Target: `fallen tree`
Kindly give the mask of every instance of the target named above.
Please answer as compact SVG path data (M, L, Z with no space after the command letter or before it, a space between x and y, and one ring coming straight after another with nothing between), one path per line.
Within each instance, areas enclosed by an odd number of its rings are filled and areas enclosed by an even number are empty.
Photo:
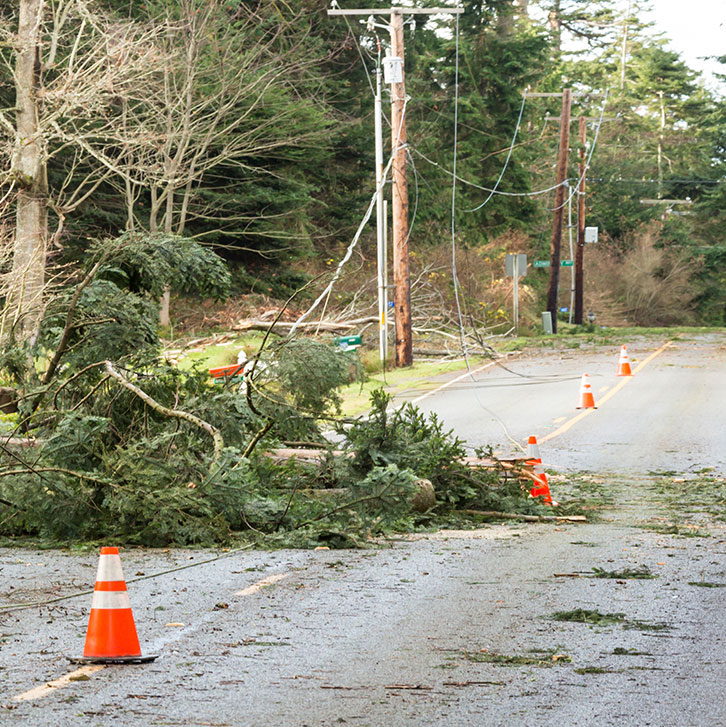
M370 414L351 421L339 416L337 388L359 374L355 356L309 338L274 338L271 333L281 320L266 322L267 332L243 383L214 383L204 368L180 369L163 360L158 333L158 302L167 285L196 286L206 295L224 295L221 261L189 241L163 236L131 236L92 247L84 268L53 292L36 341L9 341L0 358L0 368L15 394L16 413L6 414L17 425L0 444L0 535L31 535L63 542L111 537L121 542L152 545L221 543L242 537L289 545L361 546L383 533L409 530L455 517L456 510L516 512L535 517L545 512L521 485L520 462L497 462L485 451L469 462L463 443L443 428L440 421L410 405L394 411L386 394L374 391ZM279 452L285 442L318 442L315 453ZM335 430L335 444L323 434Z

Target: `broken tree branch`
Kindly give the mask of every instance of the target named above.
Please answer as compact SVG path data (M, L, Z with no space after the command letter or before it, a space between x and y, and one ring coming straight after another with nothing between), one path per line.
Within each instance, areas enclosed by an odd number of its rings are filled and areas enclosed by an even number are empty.
M218 460L224 446L224 441L220 431L207 422L192 414L181 410L168 408L155 400L141 389L129 381L119 372L114 369L113 364L108 360L104 362L107 373L125 388L133 393L151 408L164 416L180 419L192 424L208 433L212 437L214 444L214 461Z

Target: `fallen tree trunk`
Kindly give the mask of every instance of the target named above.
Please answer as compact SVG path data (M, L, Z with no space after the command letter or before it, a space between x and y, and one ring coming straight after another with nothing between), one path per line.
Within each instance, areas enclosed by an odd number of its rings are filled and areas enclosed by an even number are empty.
M5 439L0 439L0 447L6 446L9 447L25 447L30 448L35 447L45 442L45 440L21 438L22 437L12 437Z
M378 320L376 316L369 316L367 317L338 322L330 321L320 321L304 322L296 325L301 329L315 329L327 332L344 331L350 330L360 325L375 322ZM235 331L256 330L274 330L278 329L287 332L295 326L295 322L289 322L279 321L271 323L263 320L248 319L246 320L241 320L231 329Z
M540 483L540 481L534 473L533 466L526 457L514 458L492 458L464 457L461 461L470 468L494 469L516 477L521 481ZM329 451L321 448L276 448L264 454L275 462L284 462L294 458L300 462L314 464L323 462ZM353 453L345 453L339 450L334 450L330 453L335 456L345 456L349 458L353 457Z
M508 519L512 519L523 520L527 522L587 522L586 516L568 516L530 515L492 511L485 511L469 509L463 509L455 511L463 514L489 518Z
M443 357L450 356L462 357L462 353L461 350L452 351L432 349L413 348L414 355L427 356L439 356ZM491 351L480 350L476 349L468 349L467 351L469 355L485 356L495 358L500 358L500 356L493 356Z

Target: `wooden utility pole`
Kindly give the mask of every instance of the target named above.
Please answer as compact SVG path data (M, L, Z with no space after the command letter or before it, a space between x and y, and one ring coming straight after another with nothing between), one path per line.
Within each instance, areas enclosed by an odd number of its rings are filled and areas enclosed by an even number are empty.
M569 129L572 97L570 88L562 90L562 99L560 119L560 130L559 151L557 169L557 187L555 195L555 202L553 232L550 261L550 275L547 299L547 309L551 315L553 333L557 333L558 294L560 263L560 251L565 201L568 157L569 145Z
M574 324L583 324L583 300L584 278L584 243L586 218L585 203L586 139L586 123L588 119L584 116L579 116L579 142L580 146L579 155L579 176L580 180L578 191L577 241L575 263L575 287Z
M394 299L395 321L395 363L399 367L412 365L413 359L410 282L408 207L406 144L407 137L406 130L405 107L406 102L404 68L404 48L403 17L399 8L394 8L391 17L390 29L391 39L391 56L401 58L401 82L391 84L391 102L392 152L394 159L392 166L392 224Z
M407 135L405 114L406 96L403 64L404 54L404 15L461 14L464 8L426 8L392 7L391 8L331 9L326 12L330 16L390 16L389 28L391 39L391 57L400 58L401 72L400 81L391 83L392 166L392 221L395 333L395 362L397 367L410 366L413 362L412 326L410 282L408 207L406 146Z

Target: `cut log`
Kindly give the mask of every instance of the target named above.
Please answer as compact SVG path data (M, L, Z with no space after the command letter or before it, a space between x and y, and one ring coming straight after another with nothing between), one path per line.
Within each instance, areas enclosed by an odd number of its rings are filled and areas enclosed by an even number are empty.
M583 516L528 515L524 514L500 512L496 511L485 511L469 509L464 509L455 511L463 514L489 518L523 520L527 522L572 522L574 523L587 522L587 518Z
M302 322L296 326L300 329L304 329L308 330L313 329L327 332L344 331L348 331L361 325L378 321L377 316L368 316L368 317L337 322L333 321L322 321ZM295 324L295 322L278 321L274 323L257 319L242 319L231 329L235 331L256 330L272 330L287 333Z

